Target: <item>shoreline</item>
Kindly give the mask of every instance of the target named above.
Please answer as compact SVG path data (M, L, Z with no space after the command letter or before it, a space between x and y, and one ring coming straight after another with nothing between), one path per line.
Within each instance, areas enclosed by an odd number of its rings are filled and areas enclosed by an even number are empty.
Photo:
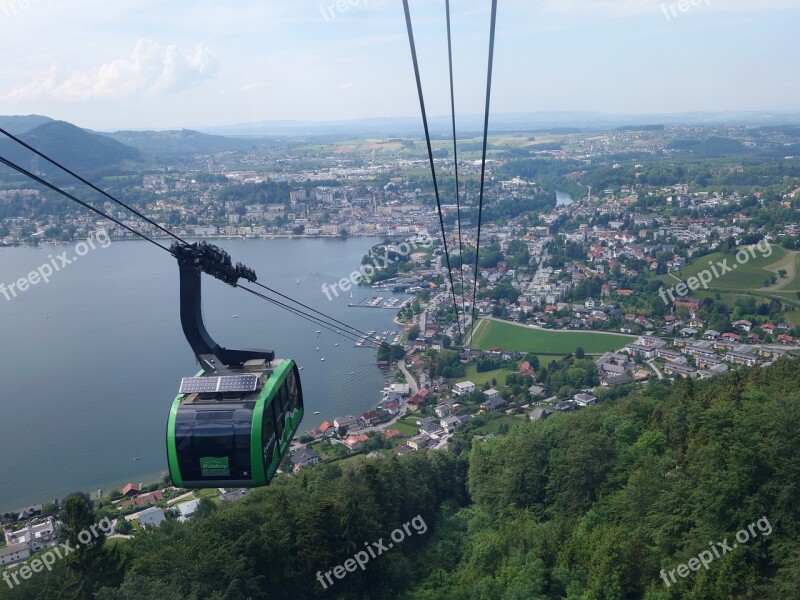
M183 236L188 240L220 240L225 241L248 240L295 239L312 239L345 240L353 238L364 238L387 239L408 237L414 234L404 233L389 233L381 234L376 232L345 235L325 235L321 234L313 235L278 234L243 236L236 236L216 235L212 236L190 235ZM48 241L33 245L25 244L20 242L0 243L0 248L40 248L44 246L68 246L85 240L81 237L68 241ZM122 242L141 242L145 240L131 236L123 238L109 237L113 243ZM149 236L154 240L171 240L170 236L163 234Z
M21 510L33 505L50 503L57 498L61 503L68 496L79 492L87 494L93 502L97 502L97 491L100 490L104 493L100 498L106 498L111 490L116 489L120 489L125 485L129 483L148 485L161 481L161 473L167 469L165 464L165 469L157 473L151 473L141 477L119 479L111 480L96 486L92 486L91 490L81 489L74 489L59 496L48 497L47 499L40 498L36 501L25 503L14 508L0 507L0 514L10 513L15 515Z
M166 456L161 460L155 459L154 463L140 468L135 462L122 462L108 474L102 474L95 478L89 473L89 477L82 478L84 483L77 482L73 484L68 481L63 484L58 481L44 481L42 487L44 491L29 490L30 494L20 490L20 499L10 498L8 502L4 502L0 512L16 515L22 510L32 505L51 503L55 499L61 501L69 495L80 492L85 493L94 501L98 500L97 490L102 490L102 498L107 498L109 490L120 489L127 483L144 484L161 483L162 475L167 469ZM378 402L384 381L379 381L370 395L374 394L375 398L369 400L370 407L374 407ZM370 240L379 240L373 234L364 236L352 236L358 245L365 244ZM391 327L387 321L387 330L392 330L393 334L398 331L402 334L403 326L395 322L395 316L391 321ZM16 246L14 247L43 250L45 246L51 247L57 244L44 244L39 246ZM279 236L283 237L295 237L299 239L314 239L309 236ZM227 239L226 237L198 238L201 239ZM70 242L62 242L56 245L70 246ZM318 423L309 423L309 428L313 428ZM309 421L316 418L308 414ZM327 236L315 236L318 240ZM344 242L349 238L339 238ZM137 240L116 240L118 241L137 241ZM364 290L372 292L371 287ZM337 416L332 414L331 418Z

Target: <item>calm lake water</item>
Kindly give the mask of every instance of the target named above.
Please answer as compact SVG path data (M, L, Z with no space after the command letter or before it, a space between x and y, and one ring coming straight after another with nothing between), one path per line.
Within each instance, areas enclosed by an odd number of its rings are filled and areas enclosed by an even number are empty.
M179 321L178 268L174 258L145 242L113 242L108 248L98 247L53 275L49 284L40 283L9 301L0 293L0 337L3 349L0 371L0 509L3 513L36 502L50 501L72 492L121 487L125 482L153 482L166 467L164 436L168 411L181 379L198 371L194 356L183 335ZM375 365L375 350L355 348L353 342L317 326L243 292L204 276L204 313L209 332L224 347L274 349L278 357L292 357L301 365L307 415L300 430L309 429L340 414L359 414L375 406L387 375ZM370 288L356 288L353 294L327 300L321 284L337 281L355 269L371 245L381 240L352 237L346 240L296 239L218 241L234 258L255 269L261 282L362 330L395 330L393 310L348 308L347 304L375 295ZM10 284L67 250L69 258L75 255L75 244L57 247L0 249L0 283Z

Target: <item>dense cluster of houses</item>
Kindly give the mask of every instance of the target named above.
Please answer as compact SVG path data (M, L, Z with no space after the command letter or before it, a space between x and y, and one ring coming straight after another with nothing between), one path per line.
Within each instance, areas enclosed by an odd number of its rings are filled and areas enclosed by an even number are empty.
M657 336L647 335L640 336L635 342L625 346L624 351L627 355L616 353L608 353L596 362L600 371L626 369L626 373L638 368L642 363L652 361L662 369L664 374L695 378L709 378L727 371L732 367L766 365L787 354L787 349L774 345L742 344L742 336L730 333L722 334L712 330L706 330L699 338L677 337L671 343Z
M35 553L56 544L57 536L57 522L51 517L34 518L41 513L41 506L25 509L26 518L35 517L26 522L22 528L14 529L14 525L10 523L3 525L3 530L5 546L0 549L0 567L16 564L26 560Z

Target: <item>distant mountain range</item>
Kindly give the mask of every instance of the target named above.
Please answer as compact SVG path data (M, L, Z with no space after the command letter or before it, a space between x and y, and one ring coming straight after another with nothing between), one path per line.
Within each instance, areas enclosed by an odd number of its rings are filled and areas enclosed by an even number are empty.
M555 111L551 112L495 114L490 117L490 132L524 131L553 131L563 133L634 126L724 124L777 125L800 123L800 112L737 112L715 113L704 112L642 115L615 115L592 112ZM212 134L245 137L283 136L328 136L347 135L364 137L421 136L423 131L421 119L417 117L388 117L337 121L265 121L217 127L199 127L203 132ZM484 115L463 115L458 117L459 136L466 136L482 133ZM428 119L432 135L449 137L452 125L449 116L436 116Z
M148 160L168 159L229 151L237 151L275 143L266 139L242 139L207 134L190 130L97 132L39 115L21 116L0 116L0 127L74 170L85 172L120 166L127 162L142 162ZM0 154L26 168L52 173L51 168L44 161L11 140L0 137Z
M262 139L240 139L218 135L211 135L192 130L183 129L181 130L155 131L121 131L102 134L112 139L137 149L143 155L156 158L171 158L188 155L211 154L221 152L246 150L255 146L262 146L273 142Z
M302 138L328 139L333 140L345 137L419 137L423 131L419 118L376 118L341 121L271 121L207 128L202 132L193 130L96 132L40 115L22 116L0 116L0 126L76 171L88 172L163 159L171 159L222 152L247 150L255 146L274 146ZM525 114L506 114L493 116L490 123L491 133L515 131L545 132L565 134L604 129L654 128L665 125L740 124L758 125L766 129L779 126L783 129L800 126L800 113L695 113L652 115L612 115L590 112L544 112ZM0 154L26 167L49 173L53 171L43 161L10 140L0 137ZM468 115L458 118L459 136L479 135L482 131L483 116ZM693 143L686 141L682 149L711 154L723 150L727 153L739 151L739 143L724 145L718 140L707 147L689 147ZM450 117L435 117L430 119L432 135L450 137Z

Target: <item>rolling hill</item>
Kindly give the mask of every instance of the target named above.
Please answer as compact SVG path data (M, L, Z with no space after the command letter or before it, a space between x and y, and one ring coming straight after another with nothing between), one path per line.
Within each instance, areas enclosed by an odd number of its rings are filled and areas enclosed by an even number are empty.
M27 115L23 116L19 115L5 116L0 115L0 127L15 135L20 135L40 126L53 121L51 118L39 115Z
M131 147L135 148L145 156L157 158L168 158L221 152L246 150L254 146L266 144L266 140L247 140L215 135L211 135L191 130L184 129L180 130L156 131L119 131L103 135Z
M137 161L141 159L139 151L107 137L90 132L63 121L49 121L18 135L22 140L70 168L80 172L87 172L117 165L125 161ZM48 173L55 172L55 168L48 165L29 151L8 139L1 139L0 144L0 154L26 168Z

